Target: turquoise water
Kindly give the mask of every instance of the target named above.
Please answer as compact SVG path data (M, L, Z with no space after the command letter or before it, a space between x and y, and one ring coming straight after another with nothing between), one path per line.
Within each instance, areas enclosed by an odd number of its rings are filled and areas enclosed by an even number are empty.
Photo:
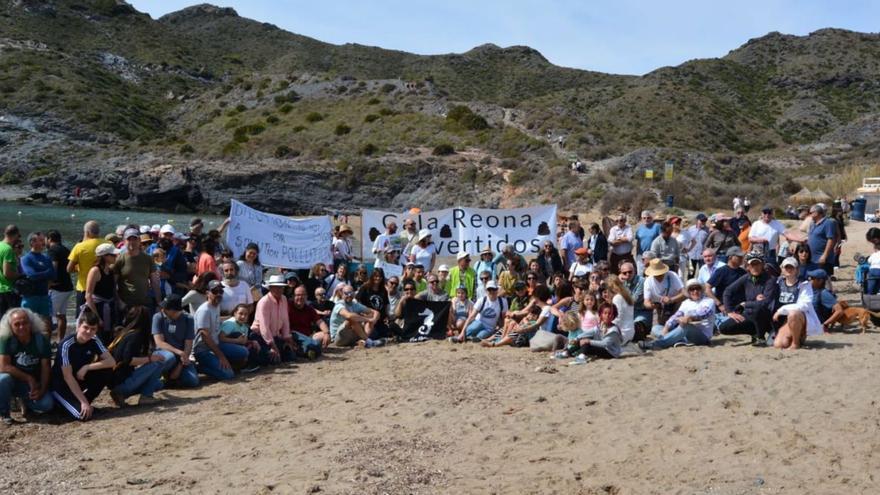
M15 202L0 202L0 229L11 223L19 227L25 239L29 232L38 231L45 232L50 229L57 229L61 232L64 244L69 247L81 240L83 224L90 220L97 220L101 226L101 236L114 231L117 225L132 223L143 225L164 224L169 223L179 230L188 231L190 220L195 216L202 218L205 224L205 231L218 227L225 217L208 215L178 214L159 212L82 208L46 205L37 205Z

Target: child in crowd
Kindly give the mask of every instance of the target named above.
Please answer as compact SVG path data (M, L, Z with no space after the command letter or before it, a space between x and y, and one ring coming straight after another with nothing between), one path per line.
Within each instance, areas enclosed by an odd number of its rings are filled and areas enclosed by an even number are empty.
M580 328L587 332L595 329L599 326L598 309L598 299L595 293L591 292L585 292L583 301L578 308L580 319Z
M452 305L453 316L452 321L453 327L447 330L447 336L452 337L460 334L464 324L473 307L473 303L467 297L467 289L463 286L459 286L456 291L456 298L453 300Z
M581 319L577 312L573 311L565 312L559 324L559 329L567 333L567 344L566 349L555 351L551 357L555 359L562 359L570 357L573 353L577 353L580 348L578 341L579 337L585 333L581 326Z
M315 301L312 306L325 322L325 323L329 324L329 319L335 303L327 298L326 289L322 288L315 289Z
M508 327L512 329L506 329L502 332L498 332L490 338L481 341L482 347L495 347L514 344L521 335L531 336L537 330L529 330L528 334L524 334L520 331L535 326L542 311L542 307L536 304L528 306L528 313L519 324L518 326Z
M251 306L246 304L238 304L233 310L232 317L224 321L220 327L219 341L223 343L240 345L246 347L248 351L248 359L247 364L242 371L254 371L259 368L256 364L260 347L257 341L251 339L249 321Z
M586 364L588 355L603 358L616 358L620 356L623 339L620 330L612 323L617 316L617 309L613 304L603 303L599 308L599 325L596 329L584 331L578 338L578 343L580 347L580 353L571 364Z
M167 257L165 250L157 247L157 248L153 250L152 257L152 262L157 273L163 271L162 267L166 261ZM161 296L164 300L164 297L171 293L172 288L168 279L160 279L160 285Z

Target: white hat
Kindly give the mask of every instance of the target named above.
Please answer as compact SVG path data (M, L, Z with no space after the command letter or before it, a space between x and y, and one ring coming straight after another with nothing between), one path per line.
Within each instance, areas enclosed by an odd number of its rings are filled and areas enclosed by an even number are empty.
M798 266L798 261L793 257L788 257L784 259L780 265L780 267L784 267L789 266L797 268Z
M466 251L462 251L457 254L457 260L461 260L462 259L471 256Z
M425 239L431 236L432 235L430 230L428 229L421 229L418 233L418 241L420 242Z
M491 280L486 283L486 289L498 289L498 285L497 284L494 280Z
M115 233L120 236L122 236L126 229L127 228L126 225L118 225L115 230Z
M147 225L142 225L144 226L140 226L139 231L140 234L150 233L150 227Z
M170 233L172 234L176 234L176 230L173 226L169 224L166 224L162 226L160 230L160 234Z
M95 252L96 256L99 257L106 255L119 255L120 251L113 246L113 245L108 243L104 243L97 246Z
M123 239L127 240L128 239L133 237L138 238L139 238L139 233L137 229L132 228L124 231Z
M447 265L443 264L441 264L438 269L438 272L449 272L449 269Z
M702 288L703 286L701 282L695 278L693 278L688 280L685 286L688 290L689 289L694 286L696 286Z
M159 232L161 228L159 224L154 224L150 229L151 234L153 232L159 233L157 232Z
M269 277L269 278L266 284L269 287L278 286L282 287L286 287L287 285L283 275L273 275Z

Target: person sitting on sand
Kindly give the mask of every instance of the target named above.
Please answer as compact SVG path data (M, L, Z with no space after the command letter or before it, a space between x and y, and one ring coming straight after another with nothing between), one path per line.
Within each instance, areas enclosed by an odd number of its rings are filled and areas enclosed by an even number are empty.
M248 351L244 346L227 342L221 342L219 338L221 319L220 312L224 291L224 285L218 281L213 281L208 284L208 300L198 308L194 316L196 332L193 347L193 355L196 360L198 371L219 380L227 380L233 378L235 369L240 369L248 359ZM234 267L234 263L227 263L223 266Z
M485 347L492 347L515 344L526 344L539 328L548 331L552 331L551 325L552 321L551 317L554 313L554 309L549 303L551 296L549 288L545 285L538 285L533 292L530 302L526 309L526 316L518 323L512 320L506 319L503 327L493 336L481 341L481 345Z
M176 381L178 386L187 387L196 387L199 383L198 374L193 363L190 359L194 337L194 320L191 315L183 312L182 302L180 296L175 294L170 294L160 304L160 311L153 315L151 331L156 349L156 353L162 355L164 364L163 371L169 381Z
M300 354L312 360L319 356L322 350L327 348L330 343L330 337L329 328L319 313L307 302L308 292L305 286L295 288L293 301L288 303L288 314L292 336L296 340Z
M770 276L765 269L763 255L756 253L750 253L746 256L747 274L738 279L725 289L723 296L724 308L729 319L719 325L719 332L726 335L746 334L751 336L753 345L764 345L764 336L772 330L772 317L771 308L777 298L778 288L775 277Z
M476 301L472 310L466 321L460 334L456 337L451 337L450 342L461 343L468 339L475 341L481 341L487 338L500 328L507 310L507 299L499 297L498 284L490 279L486 284L486 295Z
M70 415L79 420L85 421L91 418L94 408L92 404L102 390L110 384L112 379L112 369L116 364L115 360L96 335L99 329L100 319L90 308L84 308L78 317L76 331L67 337L59 344L52 372L52 396Z
M221 343L233 344L245 347L248 352L248 359L246 367L241 371L245 372L256 371L258 368L258 357L260 349L259 343L256 340L257 336L253 336L248 323L252 308L250 304L238 304L233 310L232 317L222 322L220 326L220 330L219 339Z
M291 362L294 358L295 344L290 334L288 301L284 294L287 283L283 275L272 275L267 282L269 292L259 300L256 307L254 320L251 329L260 337L256 339L261 348L258 361L261 366L283 362Z
M116 361L116 365L113 370L113 387L110 393L111 400L119 407L124 407L126 398L136 394L140 394L139 405L149 405L160 401L153 394L163 388L162 378L165 356L158 352L150 352L151 317L149 311L141 306L134 306L129 309L122 326L115 329L115 337L107 346Z
M603 303L599 308L599 326L595 329L583 332L578 338L579 347L577 357L572 364L581 364L587 362L587 356L593 356L603 358L618 358L621 353L623 338L619 329L614 325L613 320L618 317L616 308L613 304Z
M714 332L715 318L715 304L713 300L705 295L703 286L698 279L690 279L685 286L688 296L679 307L678 311L669 318L665 325L656 325L652 331L656 339L650 342L644 341L639 343L640 348L657 350L667 348L680 343L695 345L708 345Z
M829 333L834 324L841 321L845 316L845 307L843 303L838 302L837 298L831 291L826 288L826 282L828 278L827 272L820 268L808 272L807 276L812 288L813 294L812 303L817 316L822 325L824 332Z
M683 283L678 275L659 259L655 258L651 260L645 269L645 277L643 298L645 308L651 307L655 310L657 323L663 325L671 315L677 311L679 305L685 298Z
M378 311L365 306L355 300L355 291L351 285L342 285L341 290L343 299L335 304L330 320L330 336L337 347L350 347L355 345L367 347L381 346L385 341L373 341L370 337L377 322L381 316Z
M813 289L810 281L799 282L797 261L790 257L783 260L781 267L783 275L779 277L777 284L779 288L777 299L777 308L773 316L773 323L776 330L775 334L771 336L774 348L795 350L801 348L809 335L821 335L824 329L813 307Z
M460 286L456 291L456 296L451 305L452 315L452 321L447 333L448 338L460 334L463 329L468 316L473 308L473 304L468 297L468 292L466 286Z
M726 313L726 308L724 305L723 296L727 287L746 274L746 270L741 267L745 255L739 247L735 246L727 250L727 260L725 265L716 269L705 284L705 292L707 296L713 299L719 312ZM741 301L735 297L732 302L738 305Z
M52 396L48 393L50 377L51 354L50 341L46 334L44 320L30 310L23 308L13 308L6 312L0 321L0 420L4 424L11 424L10 401L13 397L19 397L23 402L26 410L41 414L50 411L53 406Z

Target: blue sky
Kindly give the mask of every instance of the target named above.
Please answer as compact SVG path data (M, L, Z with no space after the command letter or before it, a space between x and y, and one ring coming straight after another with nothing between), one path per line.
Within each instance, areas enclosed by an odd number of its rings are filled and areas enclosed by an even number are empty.
M880 17L880 1L873 0L762 0L719 1L675 0L660 1L612 0L544 0L540 1L500 0L409 0L354 1L342 0L307 1L293 0L228 0L218 5L233 7L241 16L272 23L286 30L336 44L351 42L423 54L462 52L480 44L493 43L500 46L527 45L537 49L555 65L622 74L644 74L662 66L675 65L694 58L720 57L750 39L774 31L802 35L827 26L866 32L875 31ZM177 0L129 0L131 4L155 18L195 3Z

